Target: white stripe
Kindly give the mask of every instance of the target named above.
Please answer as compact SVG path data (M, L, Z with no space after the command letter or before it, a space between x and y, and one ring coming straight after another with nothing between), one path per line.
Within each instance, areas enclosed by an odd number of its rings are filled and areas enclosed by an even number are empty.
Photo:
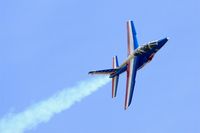
M129 36L130 34L129 39L130 45L129 43L130 47L130 55L133 51L134 49L134 45L133 41L134 43L133 39L133 35L132 28L131 21L128 21L129 29Z
M116 68L116 56L114 56L114 68Z
M127 90L128 91L127 94L127 98L126 102L127 100L126 105L126 109L128 107L130 95L130 91L132 80L133 66L134 59L133 59L129 61L131 62L129 63L130 65L129 69L130 67L129 72L129 79L127 79L129 82Z

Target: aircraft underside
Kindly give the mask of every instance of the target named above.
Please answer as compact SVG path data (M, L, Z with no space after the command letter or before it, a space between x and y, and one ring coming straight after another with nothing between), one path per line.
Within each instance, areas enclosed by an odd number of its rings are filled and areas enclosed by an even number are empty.
M117 89L119 77L119 75L125 72L127 73L126 90L125 97L125 101L124 108L127 109L130 105L131 103L134 90L135 82L137 71L138 70L142 68L146 64L152 60L155 54L168 40L168 38L165 38L163 39L150 42L144 45L139 46L137 40L136 36L136 32L135 27L133 21L130 21L130 19L127 23L127 30L128 36L127 34L128 42L128 56L126 60L119 66L117 56L114 56L113 59L113 68L111 69L107 69L94 71L90 71L89 74L100 74L109 75L110 78L112 78L112 96L113 98L116 97L117 93Z

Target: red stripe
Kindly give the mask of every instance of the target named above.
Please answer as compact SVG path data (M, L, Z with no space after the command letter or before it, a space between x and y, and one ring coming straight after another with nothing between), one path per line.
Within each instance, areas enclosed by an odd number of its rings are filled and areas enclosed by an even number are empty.
M130 55L130 34L129 21L127 23L127 35L128 39L127 37L128 41L128 55Z
M112 78L112 99L114 96L114 78Z
M112 66L114 69L114 56L113 58Z
M114 96L114 78L112 78L112 99ZM113 62L112 65L114 69L114 60L115 58L113 56Z

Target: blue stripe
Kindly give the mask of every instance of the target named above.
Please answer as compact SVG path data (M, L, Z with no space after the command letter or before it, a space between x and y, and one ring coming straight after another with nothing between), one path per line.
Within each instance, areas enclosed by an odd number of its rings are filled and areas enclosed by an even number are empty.
M130 25L131 23L131 27L133 35L136 35L136 32L135 27L133 21L129 21L131 22Z
M119 66L118 62L118 58L119 57L115 56L116 57L115 61L116 59L116 66L118 67Z
M133 36L134 43L133 41L134 45L134 49L138 48L138 43L136 35L136 31L133 21L131 21L131 28Z
M115 87L115 97L117 95L117 91L118 85L119 76L116 76L116 80L115 78L116 82Z

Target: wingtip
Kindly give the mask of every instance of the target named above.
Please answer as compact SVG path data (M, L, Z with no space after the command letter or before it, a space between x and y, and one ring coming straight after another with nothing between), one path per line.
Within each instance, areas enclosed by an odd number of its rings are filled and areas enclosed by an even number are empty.
M112 95L112 98L115 98L116 96L117 95Z
M91 75L95 72L91 71L87 73L89 74L90 75Z
M133 20L132 19L128 19L127 22L133 22Z
M124 105L124 110L128 110L126 109L130 106L129 105L127 106L126 102Z
M129 107L124 107L124 110L127 110L128 108Z

